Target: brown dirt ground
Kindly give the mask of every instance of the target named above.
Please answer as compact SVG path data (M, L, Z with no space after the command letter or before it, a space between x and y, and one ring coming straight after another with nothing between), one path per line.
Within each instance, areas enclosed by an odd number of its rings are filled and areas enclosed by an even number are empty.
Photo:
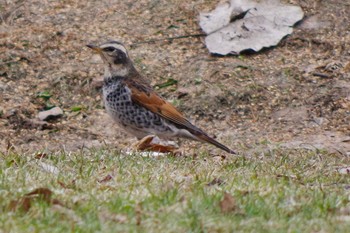
M165 98L173 102L192 121L222 142L242 153L269 149L276 146L322 148L350 156L350 4L342 0L290 0L289 3L300 5L305 12L306 19L296 27L294 33L286 38L276 47L254 55L223 57L209 56L202 37L168 40L164 38L202 33L198 25L199 12L213 9L218 1L200 0L196 1L172 0L113 1L109 0L88 1L84 0L46 1L39 0L19 1L5 1L0 2L0 152L12 147L25 152L44 150L52 151L62 148L70 151L88 147L100 147L106 145L119 148L129 147L135 139L126 135L117 128L104 112L99 89L103 67L99 58L91 53L84 45L91 42L102 42L112 38L123 42L130 48L129 52L137 67L154 85L166 82L170 78L177 80L178 84L158 90ZM44 125L36 120L38 112L43 110L48 105L58 106L64 110L64 116ZM213 147L193 142L182 142L183 148L204 148L217 151ZM48 91L52 96L48 101L38 98L38 93ZM72 111L78 106L84 107L81 111Z

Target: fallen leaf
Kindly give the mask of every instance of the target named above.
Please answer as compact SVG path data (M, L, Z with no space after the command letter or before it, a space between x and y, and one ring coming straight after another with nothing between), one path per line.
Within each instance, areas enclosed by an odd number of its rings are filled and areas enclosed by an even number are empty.
M75 106L71 107L71 111L74 112L80 112L80 111L85 109L85 107L83 106L78 105L80 106Z
M277 45L281 39L293 31L292 26L303 18L304 14L301 8L298 6L283 4L278 1L265 1L257 2L248 0L244 1L238 0L232 0L219 5L212 12L200 14L200 26L208 35L205 40L206 46L211 53L223 55L232 54L238 54L244 51L249 50L258 51L265 48Z
M42 159L47 157L49 155L45 153L39 153L35 155L35 158L38 159Z
M43 100L48 100L53 96L47 91L43 91L38 93L37 92L37 97L40 98L45 99Z
M33 201L41 200L49 204L57 204L62 205L61 202L56 199L51 200L52 192L50 189L46 188L38 188L33 191L25 195L17 200L12 200L9 205L8 208L12 211L20 210L26 212L28 212L32 205Z
M176 149L176 147L169 145L152 144L149 145L143 149L140 150L143 150L157 152L163 153L167 153L174 152Z
M113 177L109 174L102 179L97 182L101 183L107 182L111 180L112 180Z
M66 184L58 180L57 182L62 188L67 189L68 187Z
M31 203L32 199L29 197L24 197L17 200L12 200L9 205L8 208L8 209L12 211L16 211L19 210L24 212L28 212L31 207Z
M67 189L74 189L75 187L75 180L73 180L69 183L68 184L63 182L59 180L57 182L62 188Z
M223 198L220 202L219 205L222 213L228 213L234 211L236 209L236 205L235 200L231 194L227 193L225 193Z
M51 200L52 192L50 189L46 188L38 188L33 191L25 195L25 196L30 197L37 197L47 202L49 202Z
M153 135L149 135L140 140L136 146L136 149L140 151L148 151L164 153L173 153L177 149L175 146L171 145L164 145L159 143L163 143Z
M174 85L177 85L178 81L172 78L169 78L166 82L159 84L155 85L154 88L159 89Z

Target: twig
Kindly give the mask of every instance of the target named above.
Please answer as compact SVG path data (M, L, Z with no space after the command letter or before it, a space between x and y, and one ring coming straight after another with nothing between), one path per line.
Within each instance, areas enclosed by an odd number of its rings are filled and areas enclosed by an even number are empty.
M195 37L202 37L207 35L203 33L201 34L196 34L184 35L180 36L172 37L157 39L147 40L138 42L134 42L131 46L139 44L150 43L158 42L159 41L170 40L170 41L178 39L190 38Z
M313 75L316 76L323 78L329 78L331 77L327 74L316 72L314 72Z

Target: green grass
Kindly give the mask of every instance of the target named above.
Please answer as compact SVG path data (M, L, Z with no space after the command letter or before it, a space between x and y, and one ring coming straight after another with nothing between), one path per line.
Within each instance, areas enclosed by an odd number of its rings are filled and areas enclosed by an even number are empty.
M19 154L12 152L0 155L0 232L171 232L348 232L350 228L350 217L349 189L350 175L339 174L338 169L349 164L350 159L325 152L316 152L278 149L265 154L227 157L224 161L204 154L197 157L142 157L138 155L122 155L115 150L106 149L69 154L65 153L49 154L39 160L36 155ZM11 201L15 201L39 187L48 188L53 192L52 198L58 200L61 204L52 204L39 199L33 199L31 208L27 211L18 209L13 211L9 207ZM236 202L233 212L222 213L219 204L225 192L230 193ZM219 184L207 185L215 179L220 180ZM109 174L113 179L106 181Z

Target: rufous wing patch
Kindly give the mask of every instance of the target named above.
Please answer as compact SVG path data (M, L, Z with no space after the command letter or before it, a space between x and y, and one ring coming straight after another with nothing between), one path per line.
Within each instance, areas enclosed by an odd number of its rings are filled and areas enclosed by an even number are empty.
M138 104L151 111L152 112L157 114L172 122L176 123L176 124L184 126L184 128L188 128L197 131L199 130L189 122L175 107L168 102L161 98L160 96L153 92L147 93L140 91L136 89L131 89L132 95L132 100L134 101Z

